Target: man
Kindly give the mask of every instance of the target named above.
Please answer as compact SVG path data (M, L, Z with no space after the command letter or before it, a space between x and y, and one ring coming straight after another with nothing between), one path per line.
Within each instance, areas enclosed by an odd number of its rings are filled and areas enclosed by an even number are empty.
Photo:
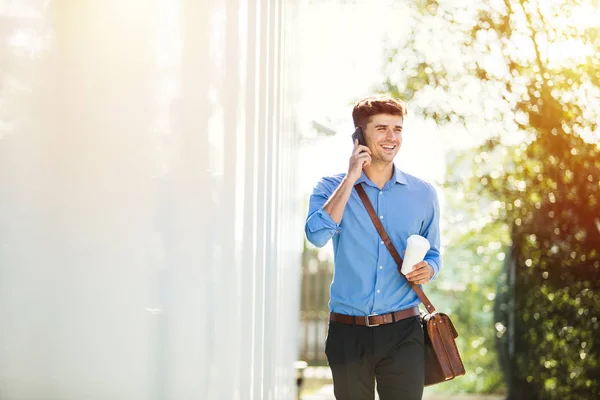
M386 96L371 96L358 101L352 113L355 126L362 128L366 147L355 140L347 173L323 178L316 186L311 196L305 231L309 241L320 248L333 238L335 270L330 290L330 320L325 350L333 376L335 397L339 400L373 400L375 383L381 400L401 399L406 400L421 399L424 385L424 339L418 311L419 299L408 283L425 284L438 275L441 265L440 255L439 207L435 189L429 184L396 168L393 161L401 146L403 125L406 109L404 103ZM424 260L414 265L410 273L404 277L378 234L354 186L358 184L362 185L390 238L400 253L405 249L408 236L418 234L428 239L431 246Z

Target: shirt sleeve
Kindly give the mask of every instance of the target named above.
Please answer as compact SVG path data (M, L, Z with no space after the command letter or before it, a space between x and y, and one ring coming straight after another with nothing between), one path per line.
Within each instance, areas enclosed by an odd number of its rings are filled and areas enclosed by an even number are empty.
M440 252L440 211L438 198L435 190L432 186L432 206L429 218L424 225L421 235L428 239L431 246L425 257L425 261L434 269L434 274L431 280L436 280L442 266Z
M306 236L309 242L318 247L322 247L335 235L341 233L341 228L322 207L327 201L334 190L329 183L323 180L318 183L310 197L308 215L305 226L305 230Z

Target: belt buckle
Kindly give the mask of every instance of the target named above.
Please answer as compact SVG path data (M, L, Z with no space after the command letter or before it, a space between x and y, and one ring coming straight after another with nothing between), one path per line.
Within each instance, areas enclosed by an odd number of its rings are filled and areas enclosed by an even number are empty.
M376 313L375 313L365 316L365 323L367 327L375 327L381 325L379 324L370 324L369 317L373 316L377 316L378 314Z

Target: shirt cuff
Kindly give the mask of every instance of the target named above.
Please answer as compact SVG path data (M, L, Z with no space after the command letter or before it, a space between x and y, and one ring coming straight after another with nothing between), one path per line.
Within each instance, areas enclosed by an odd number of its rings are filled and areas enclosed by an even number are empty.
M332 231L336 234L341 232L341 226L335 222L327 212L321 207L315 214L308 222L307 226L310 231L313 232L326 228ZM313 218L317 216L319 218Z
M438 267L436 262L432 260L428 260L426 259L427 264L433 269L433 275L430 280L432 281L436 279L438 274L439 274L439 267Z

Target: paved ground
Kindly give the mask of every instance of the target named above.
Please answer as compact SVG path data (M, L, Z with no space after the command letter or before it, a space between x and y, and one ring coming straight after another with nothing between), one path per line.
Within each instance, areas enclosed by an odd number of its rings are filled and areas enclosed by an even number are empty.
M327 385L315 393L310 395L305 395L301 397L301 400L335 400L335 398L333 394L333 386L331 385Z
M491 395L446 395L437 394L433 395L425 395L422 400L503 400L505 396ZM301 399L304 400L335 400L333 393L333 385L326 385L315 393L310 395L302 396ZM378 400L378 396L376 394L375 399Z
M422 400L504 400L504 396L498 395L455 395L433 394L425 394ZM303 374L306 379L329 380L331 383L331 371L329 367L309 367L305 369ZM302 395L300 400L335 400L332 384L326 384L311 395ZM374 400L378 400L378 396L376 395Z

